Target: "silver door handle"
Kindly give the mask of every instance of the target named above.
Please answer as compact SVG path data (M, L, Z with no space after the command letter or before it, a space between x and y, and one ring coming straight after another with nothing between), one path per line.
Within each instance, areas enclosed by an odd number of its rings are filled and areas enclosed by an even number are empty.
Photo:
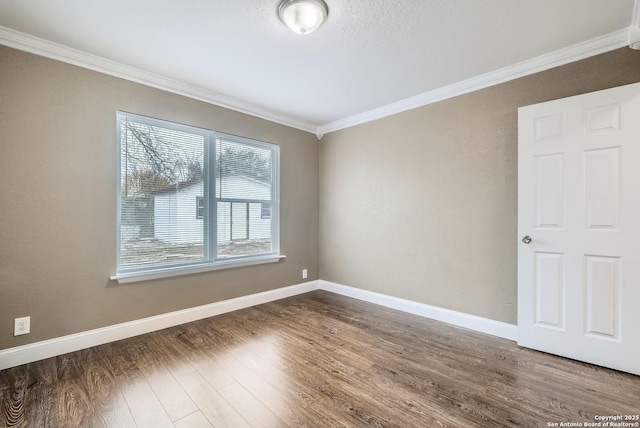
M528 235L526 235L522 238L522 242L525 244L528 244L532 242L532 238Z

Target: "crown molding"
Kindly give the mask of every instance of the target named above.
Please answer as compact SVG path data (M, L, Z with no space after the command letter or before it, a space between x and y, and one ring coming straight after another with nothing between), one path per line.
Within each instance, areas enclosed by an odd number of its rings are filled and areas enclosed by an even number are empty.
M327 133L351 127L373 121L402 112L417 108L509 81L583 59L623 47L628 45L630 28L623 29L543 55L481 75L477 76L377 108L323 125L318 128L316 135L321 136Z
M315 134L317 130L317 125L266 108L215 92L168 78L133 67L99 56L91 54L8 28L0 25L0 44L13 48L123 79L194 99L287 126Z
M0 26L0 44L31 53L166 91L315 134L319 140L327 133L355 126L468 93L617 49L626 46L640 45L640 0L635 0L632 23L629 27L528 60L439 88L374 109L319 126L309 122L205 89L174 80L111 60L62 45L5 27Z
M640 28L638 27L632 26L629 30L629 47L632 49L636 50L640 50Z
M640 0L635 0L634 5L631 24L629 28L629 47L636 50L640 50Z

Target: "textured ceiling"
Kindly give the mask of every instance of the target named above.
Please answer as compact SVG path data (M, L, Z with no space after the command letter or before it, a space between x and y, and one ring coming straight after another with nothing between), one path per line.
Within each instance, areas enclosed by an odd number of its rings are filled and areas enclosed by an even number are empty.
M634 0L325 0L329 7L329 18L321 28L307 36L296 35L279 21L276 11L279 0L0 0L0 25L75 49L102 57L240 101L251 112L251 106L316 127L333 122L629 27L632 23Z

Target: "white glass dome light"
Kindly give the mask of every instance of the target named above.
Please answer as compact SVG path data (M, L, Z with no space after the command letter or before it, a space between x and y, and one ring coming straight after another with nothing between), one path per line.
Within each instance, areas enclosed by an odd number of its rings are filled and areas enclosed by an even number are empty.
M309 34L316 30L324 21L328 15L328 8L326 4L323 0L283 0L278 7L278 14L281 21L287 25L294 32L304 35Z

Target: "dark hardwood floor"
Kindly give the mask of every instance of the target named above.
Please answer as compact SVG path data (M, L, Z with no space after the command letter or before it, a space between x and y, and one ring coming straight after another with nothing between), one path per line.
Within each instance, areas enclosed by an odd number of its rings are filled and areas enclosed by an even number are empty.
M0 421L4 427L270 427L501 427L505 426L547 427L554 423L597 423L596 415L640 415L640 377L622 373L518 347L512 342L321 291L306 294L33 363L0 372Z

